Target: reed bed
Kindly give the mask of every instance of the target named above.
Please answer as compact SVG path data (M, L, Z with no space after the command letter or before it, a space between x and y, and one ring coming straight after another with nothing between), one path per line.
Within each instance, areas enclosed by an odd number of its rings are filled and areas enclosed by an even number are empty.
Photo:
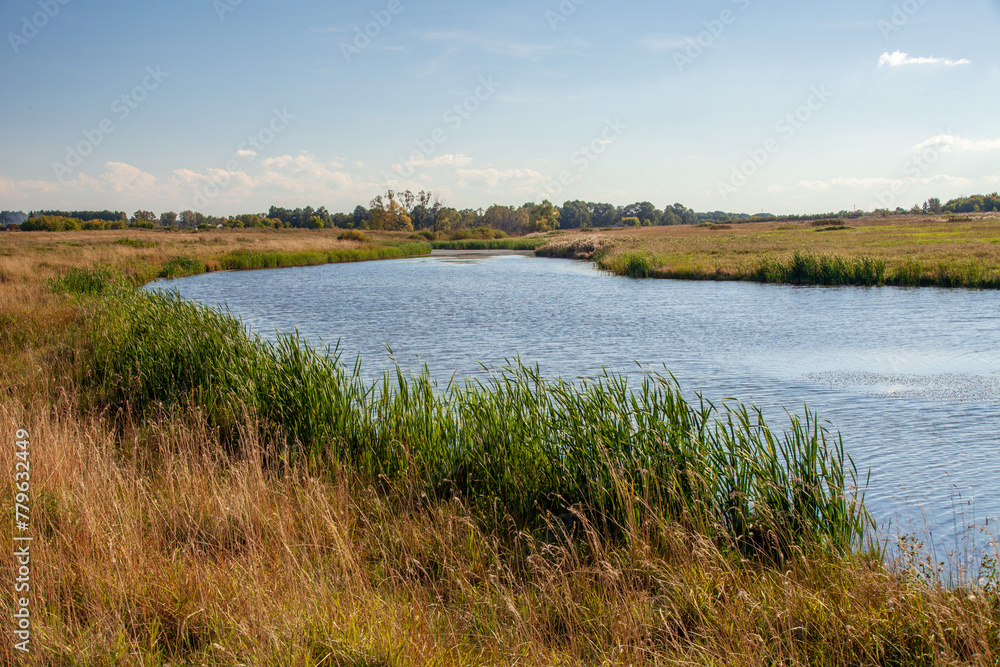
M754 408L686 400L668 374L651 374L637 385L609 375L580 386L546 378L517 360L478 382L439 387L424 373L389 372L377 382L366 381L333 350L312 349L293 335L265 345L233 318L165 295L139 293L135 284L159 276L170 258L185 256L207 262L232 251L327 252L323 233L140 236L160 245L115 244L115 232L95 232L55 244L44 235L13 235L0 264L0 423L32 433L32 655L15 654L10 635L0 643L0 665L436 665L996 665L1000 660L1000 582L996 555L967 581L946 585L927 573L924 553L903 551L898 563L861 538L868 525L856 474L839 438L809 411L779 432L768 429ZM12 513L14 477L0 476L0 503ZM0 466L14 470L14 447L2 447ZM11 544L13 525L3 522L0 540ZM0 559L12 582L13 559Z
M430 242L434 250L498 250L531 251L549 243L549 238L529 237L527 238L480 239L470 239L446 241L438 240Z
M275 444L274 460L285 465L305 460L310 466L345 466L368 479L408 485L426 497L462 497L485 517L498 515L519 528L538 528L551 516L571 526L580 513L609 536L628 534L627 528L648 514L686 527L749 554L785 557L792 547L846 553L861 549L870 524L854 467L839 438L830 434L812 412L793 418L782 433L769 428L758 410L737 404L688 403L671 376L651 373L635 388L622 376L606 375L580 385L546 378L517 361L481 380L439 387L427 372L407 374L397 367L377 382L363 381L359 367L342 364L337 350L312 349L296 335L282 336L272 345L247 332L238 318L180 300L176 295L116 288L95 307L80 374L96 403L135 421L154 418L182 409L198 409L231 447L247 423L258 424L261 439Z
M792 224L764 223L565 232L535 252L542 256L591 259L603 270L625 277L689 280L733 280L803 285L882 285L987 289L1000 289L1000 217L978 214L960 217L902 216L891 218L863 218L850 221L854 225L817 228L809 222Z

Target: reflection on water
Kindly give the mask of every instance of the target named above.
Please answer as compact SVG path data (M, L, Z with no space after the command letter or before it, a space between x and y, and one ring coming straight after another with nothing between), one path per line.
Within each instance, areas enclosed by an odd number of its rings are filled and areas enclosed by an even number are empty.
M673 371L686 392L701 391L712 401L731 397L761 405L774 423L783 418L782 408L800 412L803 402L839 428L860 470L872 469L868 500L876 516L905 529L930 527L946 549L954 538L959 505L966 520L993 527L1000 518L1000 391L1000 292L929 289L802 288L735 283L637 281L607 276L585 263L510 255L498 257L463 256L198 276L154 285L178 290L185 297L211 304L223 303L265 338L295 329L312 342L338 343L351 360L360 352L367 373L374 377L388 364L387 343L402 366L416 369L425 363L438 378L483 374L480 362L494 367L517 355L549 376L582 377L598 375L602 368L640 375L637 364Z

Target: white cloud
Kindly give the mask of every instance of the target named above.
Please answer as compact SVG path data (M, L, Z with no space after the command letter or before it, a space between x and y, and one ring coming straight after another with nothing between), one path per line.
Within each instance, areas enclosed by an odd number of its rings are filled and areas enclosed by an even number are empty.
M255 157L257 154L257 152L249 149L242 149L237 151L236 151L235 155L240 158L245 159Z
M896 67L912 65L932 65L955 66L971 64L971 61L966 59L954 60L944 58L930 57L911 57L907 53L897 50L891 54L887 52L883 53L879 60L879 67Z
M778 185L769 187L768 191L774 194L779 194L803 191L816 192L825 192L837 188L858 191L883 190L935 185L943 187L960 188L970 188L975 186L974 180L967 178L940 174L932 176L904 179L881 177L858 178L854 177L838 177L826 180L800 181L792 185Z
M99 177L99 181L107 188L117 193L127 193L137 195L146 195L151 194L157 179L153 176L125 163L115 162L107 162L105 173Z
M520 185L524 185L541 182L544 178L541 173L528 169L520 169L498 170L493 168L485 169L457 169L456 173L461 187L480 185L491 187L495 187L501 184L515 183Z
M445 154L429 159L407 160L406 166L416 168L422 168L446 166L466 167L472 164L473 160L472 158L463 154ZM401 173L405 166L401 164L395 164L392 169L394 172Z
M997 150L1000 150L1000 139L994 140L975 141L950 135L937 135L913 147L914 152L921 152L927 149L932 148L939 150L946 153L954 150L959 151L985 152Z
M308 153L295 156L287 155L276 158L270 158L261 162L265 170L256 181L257 185L276 187L291 193L317 193L313 196L332 193L359 192L364 186L351 174L342 170L342 165L337 162L323 162Z
M664 51L675 50L693 43L695 40L688 36L676 35L654 35L641 40L641 44L648 49L656 51Z
M553 44L543 43L517 42L485 32L475 31L454 30L429 32L424 35L424 40L449 43L453 45L464 44L471 44L490 52L522 59L534 60L544 55L550 55L559 51Z

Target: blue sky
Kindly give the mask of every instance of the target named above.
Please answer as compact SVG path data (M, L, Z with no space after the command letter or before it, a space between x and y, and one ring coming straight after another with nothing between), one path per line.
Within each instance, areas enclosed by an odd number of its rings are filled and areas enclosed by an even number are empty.
M433 190L446 204L461 208L573 198L622 204L647 200L661 207L678 201L699 210L789 213L904 205L1000 189L1000 58L996 47L1000 0L848 0L832 3L750 0L608 2L604 0L511 0L507 2L392 0L275 2L268 0L103 0L5 0L0 7L0 209L60 208L186 210L225 214L310 205L346 212L388 188Z

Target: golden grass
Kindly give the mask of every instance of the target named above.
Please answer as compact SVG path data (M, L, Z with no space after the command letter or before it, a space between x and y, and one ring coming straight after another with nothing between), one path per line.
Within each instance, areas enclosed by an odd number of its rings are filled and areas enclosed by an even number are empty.
M41 282L67 268L171 257L172 252L115 245L122 236L171 244L189 239L185 235L126 232L0 235L0 395L0 424L7 435L22 427L31 433L33 654L14 654L10 632L11 576L4 576L2 664L47 665L734 665L996 665L1000 660L1000 603L982 590L951 590L859 556L840 560L808 555L771 567L741 560L674 526L649 523L634 528L625 547L604 543L582 522L572 539L526 534L486 535L460 501L415 500L402 490L364 488L346 470L311 474L301 467L279 474L262 466L261 447L249 427L239 457L222 457L216 435L194 411L118 430L104 414L83 412L74 380L72 330L83 323L84 313L70 297L53 295ZM199 257L237 249L299 251L334 242L327 234L226 232L195 237L219 240ZM8 517L13 513L14 438L8 436L0 450L0 504ZM0 521L0 542L10 549L13 525ZM0 571L12 575L15 562L4 555ZM706 232L682 229L677 238L697 238Z
M548 250L549 254L577 256L590 259L596 251L598 262L607 267L613 265L615 258L628 253L640 252L652 258L653 277L701 277L736 278L753 271L764 257L786 260L797 252L821 255L836 255L848 259L867 257L884 260L891 271L910 262L917 262L928 271L975 263L991 274L1000 271L1000 216L993 214L965 214L961 216L901 216L889 218L863 218L855 220L789 223L781 222L724 225L715 228L686 226L656 227L602 231L576 231L564 234ZM850 229L822 231L827 228L845 226Z

